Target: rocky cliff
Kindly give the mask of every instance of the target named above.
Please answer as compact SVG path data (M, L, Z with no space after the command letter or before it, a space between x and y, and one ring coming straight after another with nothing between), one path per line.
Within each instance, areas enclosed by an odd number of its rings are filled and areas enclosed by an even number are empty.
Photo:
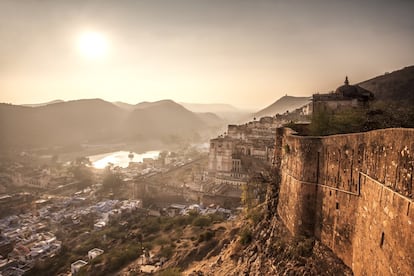
M315 239L302 236L292 236L281 220L276 211L278 203L280 182L279 171L274 171L267 184L268 188L265 202L238 220L234 227L239 229L239 235L235 236L232 241L224 246L219 254L195 263L185 271L184 275L352 275L352 271L327 247ZM251 216L252 211L257 216Z

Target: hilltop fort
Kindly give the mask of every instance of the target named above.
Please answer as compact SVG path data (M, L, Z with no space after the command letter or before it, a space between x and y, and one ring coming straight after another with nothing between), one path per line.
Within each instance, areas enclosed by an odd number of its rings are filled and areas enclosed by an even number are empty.
M260 140L249 149L249 126L258 125L266 119L240 126L229 126L227 135L211 140L210 155L210 170L215 172L215 178L228 171L229 177L240 165L236 160L244 160L240 156L255 156L255 160L264 160L272 163L272 168L268 170L273 177L269 181L262 220L251 223L251 215L243 225L240 239L243 243L247 235L251 241L242 250L235 240L218 255L214 269L207 268L203 263L195 267L198 272L231 273L246 273L250 275L277 275L289 273L303 274L348 275L352 274L359 275L410 275L414 264L411 257L414 253L414 240L412 236L414 217L413 203L414 143L414 128L394 127L361 132L367 124L362 121L347 133L327 136L311 135L307 125L287 124L296 130L285 126L276 117L272 117L274 125L268 126L269 141L273 141L273 146L266 145L260 156L256 156L254 149L265 142L267 136L264 132L255 138ZM347 77L345 83L333 92L313 95L313 99L306 109L313 112L313 122L322 113L326 116L373 113L387 116L371 106L377 104L375 93L357 85L350 85ZM246 171L245 165L241 162L242 172ZM346 130L345 123L339 133ZM267 151L273 148L272 156ZM398 126L399 122L390 125ZM348 270L344 264L353 271Z

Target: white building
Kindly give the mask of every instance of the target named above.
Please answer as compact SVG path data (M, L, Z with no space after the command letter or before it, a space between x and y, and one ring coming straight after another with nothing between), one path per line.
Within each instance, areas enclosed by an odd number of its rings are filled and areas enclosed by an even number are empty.
M82 260L79 260L75 261L75 262L71 264L71 271L72 275L76 274L81 268L87 264L88 263Z
M104 253L104 250L98 248L94 248L88 251L88 259L91 260Z
M94 224L94 230L98 230L98 231L103 229L103 227L104 229L106 225L105 221L100 220Z

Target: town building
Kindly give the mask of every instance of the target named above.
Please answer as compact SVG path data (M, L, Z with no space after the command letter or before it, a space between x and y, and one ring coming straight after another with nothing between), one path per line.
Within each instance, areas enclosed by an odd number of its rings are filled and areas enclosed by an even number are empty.
M86 262L82 260L79 260L75 261L75 262L71 264L71 271L72 275L74 275L79 272L79 271L83 266L87 265L87 262Z
M281 121L273 117L264 117L241 125L229 125L227 133L216 138L210 140L210 145L208 169L208 176L216 185L220 185L224 184L239 187L247 183L248 174L244 162L248 159L252 158L256 160L260 160L264 163L271 164L274 150L274 140L276 128L281 125Z
M88 259L91 260L92 260L101 255L104 253L104 250L98 248L94 248L88 251Z

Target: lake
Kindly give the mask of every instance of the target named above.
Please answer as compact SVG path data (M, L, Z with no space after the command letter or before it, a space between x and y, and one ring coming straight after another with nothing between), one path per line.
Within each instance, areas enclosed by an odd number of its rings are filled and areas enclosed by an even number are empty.
M128 167L129 162L143 162L143 158L148 158L157 159L159 155L160 151L149 151L142 153L138 153L132 152L133 157L131 158L127 156L131 153L128 151L118 151L96 155L88 156L94 168L102 169L106 167L111 162L114 166L118 166L124 168Z

